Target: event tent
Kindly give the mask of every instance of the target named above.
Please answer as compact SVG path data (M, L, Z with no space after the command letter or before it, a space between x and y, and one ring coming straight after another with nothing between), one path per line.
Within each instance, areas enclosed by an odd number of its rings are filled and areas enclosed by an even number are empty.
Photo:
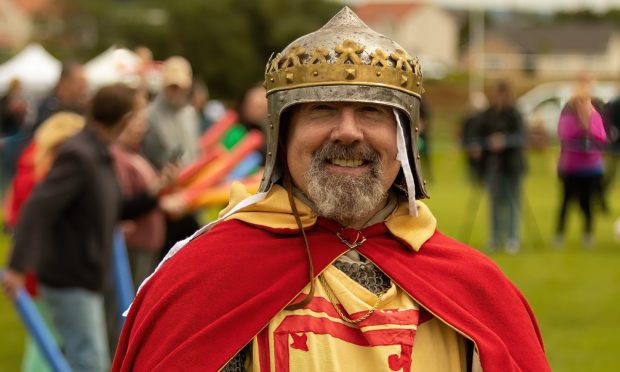
M62 67L60 62L50 54L39 44L30 44L15 56L0 66L0 92L5 92L12 78L19 78L23 84L24 92L34 96L44 94L51 89L56 83L59 77Z
M101 54L85 64L85 72L89 83L89 87L94 90L105 85L120 82L131 84L136 83L139 79L138 73L140 66L140 57L133 52L127 49L112 46Z

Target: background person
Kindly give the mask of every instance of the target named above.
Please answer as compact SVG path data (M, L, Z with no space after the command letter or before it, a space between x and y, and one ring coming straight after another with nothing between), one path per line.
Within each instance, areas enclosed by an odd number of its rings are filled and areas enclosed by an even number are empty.
M199 118L199 127L200 133L204 133L212 124L212 119L207 116L206 109L207 105L209 101L209 93L207 85L203 81L199 79L195 79L193 83L190 98L191 105L193 106Z
M490 107L481 115L478 130L479 148L482 152L484 167L484 177L490 198L491 236L489 247L493 251L504 247L510 253L516 253L520 247L521 189L523 176L526 170L526 160L524 154L524 150L527 144L527 134L522 116L515 106L513 93L510 84L502 81L497 83L492 94Z
M239 109L239 118L241 122L248 130L255 129L265 132L267 122L268 106L268 102L266 98L266 91L262 83L248 87L245 91L240 102Z
M25 132L25 125L28 106L22 95L22 84L19 79L15 78L10 81L6 94L0 100L0 195L3 195L5 188L15 175L16 167L19 155L26 146L28 137Z
M51 94L42 100L38 106L36 120L34 124L33 131L48 118L55 113L62 111L74 112L80 114L84 114L88 100L87 89L88 87L84 68L81 64L74 62L68 62L63 65L59 79Z
M258 130L266 136L267 130L267 101L265 89L261 83L252 85L245 89L237 106L238 118L239 123L235 124L226 132L221 141L224 147L228 149L232 148L245 137L248 132L254 130ZM266 146L265 144L259 149L263 159L266 157Z
M124 236L134 288L137 289L144 279L150 275L158 263L166 234L166 214L157 206L161 205L168 207L171 202L163 203L164 199L174 199L169 196L159 195L163 190L168 188L176 179L179 170L176 164L168 164L158 173L149 162L139 152L143 137L147 127L147 109L146 95L144 91L137 91L137 102L129 121L117 140L110 145L110 152L114 161L114 167L122 192L124 203L132 204L136 201L140 201L145 194L158 202L151 207L142 214L143 206L139 204L135 206L135 211L126 207L126 215L133 214L134 218L124 218L121 224ZM104 292L106 307L106 321L108 328L108 335L110 350L114 351L120 334L116 282L111 282Z
M569 205L574 201L578 201L584 219L583 240L584 247L590 248L594 245L593 228L593 216L592 201L603 197L602 193L603 163L603 151L607 138L601 115L595 110L591 100L590 84L580 83L576 87L574 95L562 111L558 125L558 136L561 142L561 151L558 166L558 172L562 185L562 199L558 216L555 241L555 245L562 245L564 237L566 217Z
M608 160L605 167L606 173L604 177L604 191L609 192L616 178L617 173L617 169L620 164L620 96L617 96L607 104L606 109L607 134L610 144L609 148L610 150L607 156Z
M21 80L15 78L10 81L6 94L0 99L0 137L12 136L18 134L23 128L27 111L27 104L22 95L22 85Z
M146 157L157 169L161 169L175 152L180 151L181 155L179 164L182 168L197 160L199 153L198 143L199 133L199 119L195 109L190 103L189 99L190 89L192 85L192 73L190 64L185 58L178 56L168 58L162 65L162 73L163 89L149 106L148 113L149 125L143 143L143 152Z
M35 132L33 141L27 146L18 159L17 170L7 197L6 207L4 211L5 226L11 231L15 230L21 209L33 190L34 186L44 178L55 158L58 147L68 139L80 132L84 126L84 118L78 114L67 112L60 112L53 115L41 124ZM32 371L37 372L48 370L47 363L35 342L31 337L26 337L26 344L22 364L22 372ZM34 272L25 272L24 284L26 289L35 302L39 311L43 314L48 314L44 302L40 299ZM49 320L48 316L44 315L44 319ZM54 327L49 322L47 327Z
M144 155L156 169L160 170L173 159L181 169L197 160L199 156L199 117L195 109L190 103L190 91L192 84L192 72L190 64L184 57L174 56L167 59L162 66L163 89L148 108L148 117L149 125L142 144L142 150ZM193 233L199 226L196 217L191 214L185 213L180 215L168 216L166 226L166 237L161 253L162 257L166 254L169 248L177 241L185 238Z
M479 124L482 114L488 107L488 101L483 92L476 91L471 96L469 102L469 112L462 121L459 136L459 141L465 155L467 167L467 176L472 185L482 185L484 178L484 166L481 148L478 146L479 140Z
M20 210L30 195L34 186L44 178L55 158L59 146L69 138L80 132L84 126L84 118L77 114L69 112L59 112L46 120L35 132L33 141L27 146L18 159L16 175L12 182L9 196L7 200L5 214L5 222L10 230L14 230L18 220Z
M157 195L175 181L179 168L174 164L167 164L160 175L140 153L140 148L147 126L146 98L144 94L139 94L139 102L132 118L117 140L111 146L111 153L114 159L115 170L125 198L136 197L146 192L152 195ZM166 233L166 215L159 207L154 209L134 219L123 221L123 228L134 286L137 289L144 279L150 275L158 264Z
M421 102L420 107L420 130L419 135L421 163L423 167L425 176L426 176L430 183L433 181L433 172L431 159L432 137L432 114L430 106L427 102Z
M40 286L42 297L54 325L60 336L67 361L74 371L106 371L109 367L109 353L104 311L104 289L109 282L113 232L122 211L122 200L107 146L116 139L129 121L137 103L135 90L119 84L101 88L94 97L87 124L81 132L62 144L45 179L36 186L23 208L17 227L7 272L3 280L4 287L13 297L23 284L23 273L28 270L35 270ZM142 201L137 201L131 207L135 210L139 202L147 210L152 202L145 196Z

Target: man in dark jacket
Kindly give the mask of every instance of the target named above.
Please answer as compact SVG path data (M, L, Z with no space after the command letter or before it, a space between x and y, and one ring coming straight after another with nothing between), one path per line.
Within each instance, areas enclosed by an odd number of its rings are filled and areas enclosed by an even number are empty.
M519 231L520 210L521 202L521 181L526 168L526 161L523 151L526 145L527 138L524 123L521 115L514 105L511 87L505 82L499 82L494 90L491 107L483 113L480 119L477 136L484 161L484 176L489 190L491 211L491 234L490 249L495 250L505 245L506 250L510 253L516 253L520 248Z
M102 88L92 100L92 107L88 123L82 132L65 142L59 150L55 161L47 176L34 190L23 211L17 226L9 267L3 283L8 292L14 295L23 282L23 272L33 268L39 280L43 299L51 315L52 320L61 337L67 360L74 371L103 371L109 369L109 355L106 332L102 291L111 260L113 229L121 213L122 200L107 145L117 138L131 118L137 99L135 90L119 84ZM135 213L137 204L143 204L143 209L152 207L154 200L145 195L143 199L134 201L131 208Z

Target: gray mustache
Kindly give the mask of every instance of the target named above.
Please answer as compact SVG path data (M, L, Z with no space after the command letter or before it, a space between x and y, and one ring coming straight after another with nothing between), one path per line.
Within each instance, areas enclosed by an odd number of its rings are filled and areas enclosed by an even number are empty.
M322 161L335 158L349 160L360 159L375 164L379 164L380 158L378 153L369 146L365 144L344 145L332 143L327 143L313 154L313 160Z

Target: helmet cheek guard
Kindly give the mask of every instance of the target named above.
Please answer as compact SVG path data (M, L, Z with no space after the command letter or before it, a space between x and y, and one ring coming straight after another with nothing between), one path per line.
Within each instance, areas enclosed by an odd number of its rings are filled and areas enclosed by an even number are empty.
M279 182L283 174L278 145L280 138L283 112L297 104L311 102L354 102L380 104L394 108L402 127L407 147L405 151L415 186L410 185L409 191L415 189L415 198L428 198L419 161L418 144L420 97L423 92L421 67L418 58L413 59L395 42L369 28L346 6L320 29L296 40L270 60L266 66L265 79L268 101L268 133L267 156L264 173L259 191L267 191L273 183ZM400 174L394 185L406 192L403 179Z

